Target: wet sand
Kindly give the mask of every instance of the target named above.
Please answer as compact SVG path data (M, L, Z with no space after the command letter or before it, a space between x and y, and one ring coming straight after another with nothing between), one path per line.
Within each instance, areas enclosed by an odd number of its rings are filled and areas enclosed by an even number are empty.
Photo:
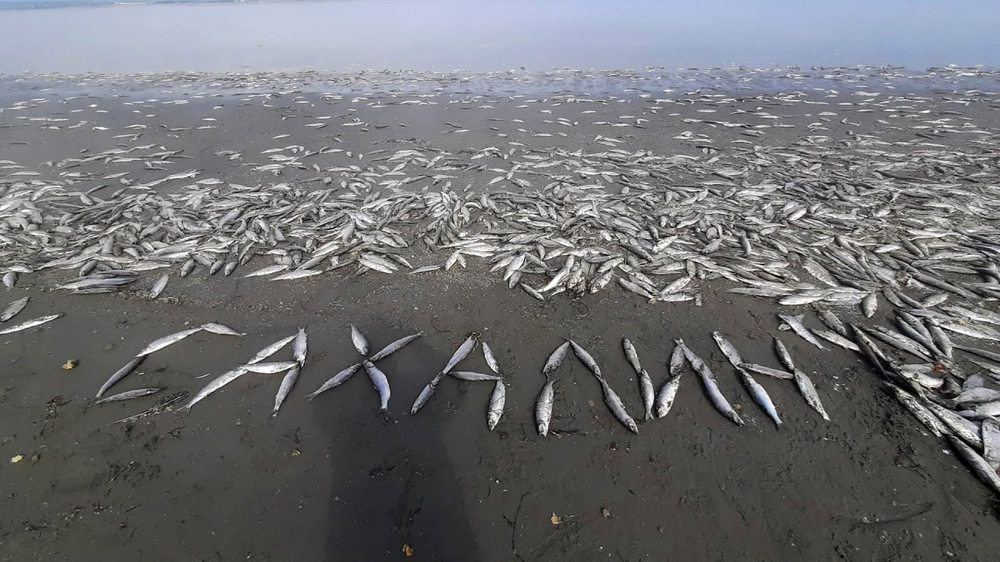
M765 300L729 294L725 279L702 283L703 305L648 302L616 288L579 300L561 294L543 303L505 285L484 263L471 260L468 268L420 275L332 274L283 284L197 272L182 280L174 274L161 300L141 298L157 272L120 294L77 296L49 290L73 272L25 274L6 300L31 296L30 317L63 312L66 316L38 329L0 337L0 442L0 489L7 500L0 521L0 547L11 560L169 559L216 560L401 560L408 544L417 560L716 560L733 558L827 560L991 559L1000 546L1000 530L990 492L878 384L874 373L854 354L839 349L822 352L788 333L781 335L800 368L811 375L833 420L827 424L806 405L791 381L762 380L786 423L778 430L752 402L710 337L720 329L750 361L778 366L770 346L780 308ZM437 106L380 106L384 93L332 104L313 91L242 103L240 91L172 107L148 100L170 95L80 98L62 104L59 91L6 94L2 103L45 96L54 102L0 117L1 157L45 171L47 162L122 145L157 143L194 157L182 165L235 183L298 182L317 175L311 170L286 169L279 178L213 154L231 148L252 156L273 146L330 144L363 153L428 145L457 152L509 141L594 150L598 133L626 137L629 149L701 155L700 142L673 138L682 130L708 130L721 150L740 133L684 122L709 106L696 103L650 115L647 104L629 96L603 103L517 109L520 100L441 97ZM544 382L540 369L551 350L570 337L590 350L634 417L641 409L637 381L621 351L621 337L631 338L658 388L675 338L682 338L708 362L748 425L738 428L713 410L693 373L685 373L676 405L666 418L642 424L634 436L612 418L593 375L571 357L558 369L552 435L540 439L533 422L534 401ZM223 372L267 344L306 326L311 353L297 386L277 418L269 417L280 375L246 375L184 414L168 413L126 425L112 422L152 406L156 397L94 407L90 398L106 378L154 338L207 321L219 321L249 334L243 339L200 333L153 355L115 391L148 386L195 391L208 380L195 377ZM470 332L481 332L498 357L509 384L506 413L492 434L484 416L491 385L447 379L421 413L408 415L412 400ZM393 385L388 417L378 415L378 396L364 374L308 403L304 395L359 357L350 342L349 324L360 326L375 348L421 329L427 335L379 364ZM809 132L815 109L785 115L797 128L771 131L760 141L789 144ZM845 138L880 127L871 114L849 114L851 125L830 120L826 134ZM372 123L371 127L306 128L307 118L329 113ZM961 110L981 126L997 130L997 104L988 100ZM628 114L651 119L624 133L586 123ZM89 120L87 128L51 130L23 116ZM481 186L495 173L469 170L453 181ZM112 138L137 121L149 125L138 140ZM139 161L106 168L150 178ZM414 266L439 263L443 257L415 251ZM725 110L754 109L759 100L726 101ZM487 371L479 352L462 363L464 369ZM883 140L904 139L911 130L878 130ZM572 129L542 122L559 116L579 122ZM214 124L220 128L171 132L169 128ZM955 134L933 142L960 145L968 140ZM68 358L81 361L73 371L59 368ZM538 131L566 132L567 136L532 137ZM446 120L471 131L456 134Z

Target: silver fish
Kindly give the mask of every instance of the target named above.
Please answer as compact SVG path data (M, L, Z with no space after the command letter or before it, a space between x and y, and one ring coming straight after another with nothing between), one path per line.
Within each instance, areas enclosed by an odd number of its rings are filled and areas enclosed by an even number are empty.
M702 359L693 353L682 340L678 339L674 342L680 346L688 362L692 367L701 377L703 384L712 404L719 412L738 425L744 425L743 421L723 395L719 389L714 375Z
M631 341L627 338L623 338L623 346L626 357L629 362L637 374L641 373L643 369L642 368L635 348Z
M793 316L782 314L778 314L778 317L790 326L793 331L807 341L820 349L826 349L816 338L808 328L806 328L802 322L804 315Z
M984 446L983 441L975 425L957 414L938 405L930 401L926 401L922 404L935 415L943 427L947 429L941 433L956 435L964 441L978 450L982 450Z
M497 380L495 386L493 393L491 395L487 411L487 417L488 427L491 432L495 428L503 414L506 396L506 389L504 384L501 380Z
M548 375L560 366L570 348L570 342L567 341L556 348L550 355L545 364L542 371L543 374Z
M981 431L983 458L995 471L1000 470L1000 422L994 419L987 419L982 422Z
M789 352L781 340L774 336L775 351L781 363L790 371L794 373L796 369Z
M226 372L211 381L204 387L181 408L183 410L190 410L194 405L213 393L248 372L244 366L240 366Z
M638 430L636 423L627 412L619 396L613 390L603 377L599 378L604 394L605 401L616 418L631 431L637 434Z
M814 330L812 332L817 335L826 340L845 349L860 353L861 349L853 342L835 332L827 330Z
M484 341L482 344L482 349L485 361L490 368L494 373L501 374L500 366L496 358L488 344Z
M460 380L473 382L494 381L498 381L502 378L496 375L486 374L469 371L450 371L448 374Z
M247 364L243 366L247 371L260 374L274 374L287 371L298 365L297 361L276 361L272 362L260 362Z
M297 337L293 335L282 339L265 347L260 351L251 359L246 364L252 364L260 362L270 357L293 341Z
M667 415L673 404L680 386L682 370L685 362L685 358L683 348L676 344L669 361L669 373L670 377L663 385L657 394L654 407L657 418L661 418Z
M722 352L733 366L739 368L744 363L735 346L730 342L720 333L716 331L712 333L713 338Z
M975 474L995 493L1000 495L1000 477L994 469L977 453L960 439L954 436L948 435L949 442L953 448L958 454L970 467Z
M380 370L370 361L364 361L363 366L377 391L380 397L380 411L387 411L388 402L390 398L391 394L389 383L385 374Z
M594 375L598 378L602 378L602 374L600 369L591 355L583 348L570 339L569 342L575 354Z
M746 371L740 367L735 367L744 384L748 389L751 395L754 399L765 411L778 426L782 426L782 422L770 397L762 386Z
M293 358L298 362L300 366L304 366L306 360L307 350L307 335L304 329L300 328L292 343L293 354Z
M540 289L538 289L538 293L544 293L549 291L560 285L570 272L575 263L575 257L571 255L567 257L567 258L563 266L550 281L550 282Z
M950 432L942 426L937 417L921 404L916 398L894 385L888 383L888 387L891 392L903 406L935 436L939 437Z
M374 363L392 354L401 349L416 339L422 336L423 332L422 331L415 334L409 335L399 339L387 345L381 350L370 357L369 360Z
M284 271L289 267L285 265L276 264L259 269L244 276L246 278L254 277L259 276L265 276Z
M9 321L11 319L23 310L29 301L30 297L24 297L10 303L0 316L0 323Z
M200 326L198 327L180 331L158 339L147 345L137 356L138 357L150 354L173 344L181 340L202 330Z
M284 273L271 278L270 281L276 281L295 280L314 276L323 273L319 270L303 269L299 269Z
M169 280L169 274L163 274L154 284L150 292L149 297L151 300L157 298L162 292L166 287Z
M355 325L351 324L351 336L352 342L358 352L363 356L367 356L370 348L367 340L364 335Z
M445 373L438 373L424 388L415 400L411 408L411 415L415 415L427 402L436 390L437 387L441 380L445 375Z
M104 383L96 394L95 398L100 399L103 395L108 390L115 384L124 378L129 374L140 364L144 361L146 356L144 355L133 359L117 371Z
M239 332L227 326L217 323L211 322L202 325L201 328L208 332L220 335L228 335L242 337L246 335L246 333Z
M113 395L99 400L95 402L95 405L118 401L127 400L146 396L157 393L164 389L156 386L151 388L144 388L132 390Z
M2 330L0 330L0 335L18 332L24 330L32 328L46 323L59 318L64 314L60 313L59 314L51 315L30 320L10 327Z
M872 292L863 298L861 305L863 313L867 318L871 318L876 313L878 302L876 293Z
M743 363L740 367L751 373L760 375L769 376L780 379L790 380L794 379L793 373L756 364L750 363Z
M546 437L549 429L554 401L554 380L547 376L545 384L536 401L536 409L535 416L538 432L542 437Z
M830 419L823 406L819 396L811 380L805 373L795 368L793 372L795 382L808 405L821 414L824 420L829 421Z
M339 372L328 380L315 391L307 395L308 400L312 400L321 393L336 387L342 384L351 378L361 367L361 363L356 363Z
M817 313L821 320L829 329L842 336L847 338L848 334L847 329L837 316L830 311L824 308L817 309Z
M467 357L475 348L478 342L477 335L473 334L468 337L463 343L454 353L440 374L445 375L461 361Z

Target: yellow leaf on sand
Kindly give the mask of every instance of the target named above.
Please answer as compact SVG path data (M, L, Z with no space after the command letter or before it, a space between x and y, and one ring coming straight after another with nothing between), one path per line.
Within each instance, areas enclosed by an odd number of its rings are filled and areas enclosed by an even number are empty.
M404 544L402 548L402 552L404 553L406 557L410 557L412 556L414 551L412 547L408 544Z
M297 449L293 449L292 453L291 453L293 457L298 456L300 456L302 453L299 449L295 448Z
M21 461L23 459L23 455L18 454L11 458L11 462L13 463L17 463Z
M553 513L551 517L551 521L553 525L557 525L561 523L561 519L560 517Z
M71 359L62 365L62 369L65 370L69 370L73 369L78 366L79 362L79 361L75 359Z

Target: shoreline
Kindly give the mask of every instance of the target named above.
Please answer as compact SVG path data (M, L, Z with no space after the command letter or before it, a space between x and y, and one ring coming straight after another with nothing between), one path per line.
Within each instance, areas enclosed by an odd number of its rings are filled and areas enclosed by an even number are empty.
M824 327L811 306L780 305L784 297L813 298L829 274L843 294L875 294L879 308L867 319L861 304L818 301L851 324L894 327L899 310L884 290L922 302L918 308L946 317L954 304L997 311L985 269L996 224L989 148L1000 134L997 95L960 84L951 93L864 96L826 91L745 96L728 90L677 90L666 103L635 95L582 96L571 84L552 96L479 95L458 80L453 91L379 89L324 95L268 80L255 95L236 88L212 91L196 80L188 96L148 95L148 88L79 96L61 80L46 91L6 91L0 98L4 266L25 265L3 303L30 296L26 309L1 327L49 314L66 315L38 328L2 336L0 484L12 507L0 523L4 550L25 559L127 558L382 559L404 556L404 544L426 559L644 558L668 552L699 560L727 558L988 558L1000 545L991 491L889 393L861 355L827 344L824 351L779 326L778 314L804 314L808 329ZM309 333L308 356L298 381L276 419L270 416L282 375L247 374L191 408L115 425L177 391L195 392L260 349L303 328ZM665 382L674 339L683 339L708 365L746 425L738 427L713 408L696 373L685 367L675 404L666 418L643 422L640 386L620 346L629 337L657 389ZM492 385L447 378L423 410L410 416L412 401L471 331L490 344L507 381L506 412L492 433L485 420ZM772 341L777 335L812 382L832 420L824 423L792 381L758 376L784 422L779 430L756 403L711 336L717 330L732 341L745 361L780 369ZM546 356L568 337L589 350L640 429L635 436L613 417L597 379L572 356L557 370L551 435L539 437L534 418ZM376 348L419 330L425 335L379 364L393 388L386 416L367 374L308 401L306 395L359 357L349 334L353 323ZM541 302L492 271L510 246L526 255L520 280L537 289L551 281L572 254L590 288L606 255L621 255L613 283L578 298L572 287ZM158 395L94 407L91 397L103 382L151 341L206 322L220 322L248 335L239 338L201 332L155 353L110 392L164 386ZM408 244L395 251L415 267L445 264L460 241L486 237L447 272L381 274L351 253L393 254L393 242L378 234L394 234ZM291 282L244 275L273 263L300 267L332 240L349 266ZM160 263L113 294L73 294L56 286L109 271ZM455 227L442 226L433 252L423 243L437 197L448 197ZM974 299L888 272L889 257L974 295ZM617 284L617 277L646 288L645 276L665 296L690 293L692 301L651 303ZM828 260L861 254L879 282ZM459 369L492 373L479 349ZM321 223L344 208L355 215L349 237L340 222ZM756 298L729 291L778 287L789 294ZM213 257L236 263L233 275L209 274ZM966 379L979 370L960 349L954 355ZM158 300L145 295L163 272L171 278ZM956 343L997 350L986 341L951 333ZM895 361L914 364L927 362L885 345ZM414 205L402 214L384 202L394 197ZM511 240L513 230L541 238ZM36 266L63 258L65 268ZM192 169L195 175L153 183ZM29 246L40 253L17 261Z

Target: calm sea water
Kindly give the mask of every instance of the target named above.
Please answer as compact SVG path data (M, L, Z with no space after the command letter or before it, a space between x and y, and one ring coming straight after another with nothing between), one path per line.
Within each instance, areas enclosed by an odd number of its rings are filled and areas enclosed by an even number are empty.
M101 0L0 0L0 72L48 71L79 72L207 71L301 69L342 70L359 68L496 70L524 67L535 70L557 67L590 68L639 68L650 65L672 68L741 65L758 67L799 65L806 66L898 65L919 69L950 64L1000 67L1000 1L846 0L826 3L791 0L716 0L708 2L553 0L436 1L398 0L338 0L323 2L207 2L200 0L154 0L136 3Z

